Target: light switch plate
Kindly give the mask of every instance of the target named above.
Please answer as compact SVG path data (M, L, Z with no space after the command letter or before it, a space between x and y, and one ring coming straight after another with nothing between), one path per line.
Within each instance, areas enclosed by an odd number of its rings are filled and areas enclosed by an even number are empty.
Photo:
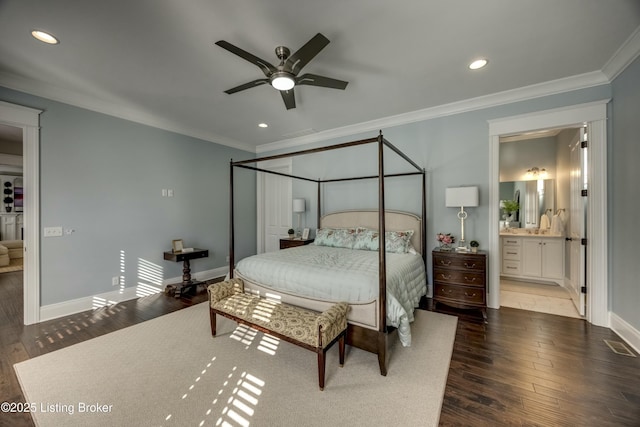
M44 230L44 237L59 237L63 235L63 228L61 227L45 227Z

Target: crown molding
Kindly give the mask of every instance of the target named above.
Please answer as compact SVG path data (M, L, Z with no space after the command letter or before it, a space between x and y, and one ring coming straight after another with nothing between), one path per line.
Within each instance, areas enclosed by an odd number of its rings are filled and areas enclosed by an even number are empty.
M628 66L640 55L640 27L638 27L624 43L620 47L603 67L602 71L607 77L609 81L612 81Z
M150 114L144 110L116 103L50 86L42 82L13 75L8 73L0 72L0 85L10 89L22 92L96 112L156 128L203 140L249 152L255 153L255 147L229 138L187 127L174 123L169 123L166 119Z
M587 88L609 83L605 74L600 71L591 72L555 80L488 95L419 110L320 132L314 134L261 145L256 148L256 154L281 149L288 149L308 144L352 135L427 120L513 103L575 90Z

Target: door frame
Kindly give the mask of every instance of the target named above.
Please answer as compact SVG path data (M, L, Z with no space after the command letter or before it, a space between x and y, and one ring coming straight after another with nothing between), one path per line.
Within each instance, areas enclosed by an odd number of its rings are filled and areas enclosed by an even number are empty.
M606 99L587 103L497 119L488 121L490 158L489 173L489 242L491 253L496 254L490 258L488 307L500 309L500 276L499 217L499 159L500 137L526 132L561 127L575 127L588 124L590 132L588 166L589 198L586 229L588 238L591 243L587 245L587 283L588 287L586 320L595 325L609 327L608 304L608 261L607 196L607 136L606 132L607 106L610 99Z
M0 123L11 126L21 128L23 132L23 171L24 195L24 249L25 267L23 271L23 283L24 325L38 323L40 319L40 236L39 232L40 214L39 202L40 198L39 182L39 116L43 111L0 101Z
M257 182L257 243L256 248L258 254L265 252L265 229L264 212L265 214L267 204L274 201L265 197L265 186L266 180L264 179L265 173L258 172L256 176ZM259 166L262 169L271 170L277 168L287 168L285 173L292 174L292 158L282 158L284 159L279 159L261 162ZM289 206L292 199L292 185L289 185L288 192ZM292 215L290 211L289 215Z

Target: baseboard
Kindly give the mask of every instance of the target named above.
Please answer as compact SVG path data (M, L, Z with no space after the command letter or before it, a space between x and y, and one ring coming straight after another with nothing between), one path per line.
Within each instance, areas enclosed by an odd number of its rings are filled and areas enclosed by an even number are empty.
M610 328L615 332L628 344L638 353L640 354L640 331L636 329L631 325L614 313L610 313Z
M41 322L67 316L85 311L98 309L125 301L163 292L166 285L174 283L178 283L182 281L182 277L175 277L163 280L161 287L150 285L142 285L120 288L113 291L48 305L40 307L40 312L39 321ZM221 267L192 274L192 278L199 281L204 281L224 276L228 273L228 266Z

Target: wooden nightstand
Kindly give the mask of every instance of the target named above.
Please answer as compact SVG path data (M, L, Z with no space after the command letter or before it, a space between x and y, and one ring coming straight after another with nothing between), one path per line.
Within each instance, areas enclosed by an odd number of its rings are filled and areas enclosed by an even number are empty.
M483 250L476 253L461 253L453 251L441 251L435 248L432 253L434 289L433 293L434 307L439 302L453 307L467 309L481 309L485 323L487 322L486 304L487 298L486 292L487 254Z
M295 247L307 245L313 242L315 240L313 239L308 239L304 240L300 239L296 239L282 238L284 239L280 239L280 249L283 249Z

